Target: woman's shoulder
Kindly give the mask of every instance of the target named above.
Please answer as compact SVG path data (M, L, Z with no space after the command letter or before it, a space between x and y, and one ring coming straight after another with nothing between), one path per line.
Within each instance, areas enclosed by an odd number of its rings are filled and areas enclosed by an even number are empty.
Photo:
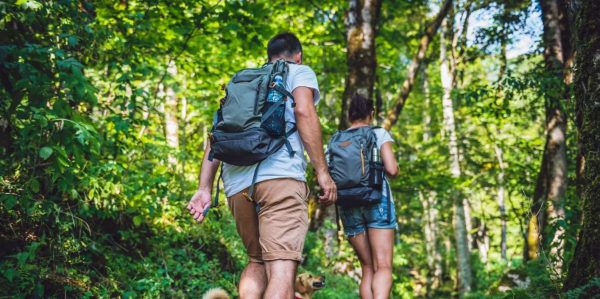
M389 132L385 129L383 127L377 126L372 126L373 130L377 133L384 133L384 132L389 134Z
M388 131L381 127L375 127L374 126L373 131L378 139L381 141L385 142L389 141L393 141L393 139L391 135Z
M386 135L391 136L390 132L383 128L384 127L374 126L373 129L374 133L378 135Z

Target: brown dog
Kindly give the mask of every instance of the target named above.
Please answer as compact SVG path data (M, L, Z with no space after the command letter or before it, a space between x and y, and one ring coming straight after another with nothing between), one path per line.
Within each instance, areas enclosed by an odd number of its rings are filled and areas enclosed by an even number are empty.
M302 273L296 277L294 288L295 292L295 299L311 299L314 292L321 289L325 286L325 278L322 276L316 276L309 273Z

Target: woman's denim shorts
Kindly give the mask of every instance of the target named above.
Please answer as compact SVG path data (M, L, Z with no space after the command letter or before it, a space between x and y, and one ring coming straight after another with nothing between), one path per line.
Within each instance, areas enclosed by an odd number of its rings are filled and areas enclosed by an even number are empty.
M345 235L348 237L353 237L366 231L367 228L386 229L396 229L397 227L395 209L394 203L387 197L383 196L380 203L371 205L351 208L340 208L340 216L344 229ZM388 213L391 213L389 218L388 222Z

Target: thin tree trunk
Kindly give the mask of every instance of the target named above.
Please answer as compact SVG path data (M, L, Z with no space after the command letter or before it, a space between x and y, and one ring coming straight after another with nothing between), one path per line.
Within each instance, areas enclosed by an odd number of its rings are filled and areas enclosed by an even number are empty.
M556 92L548 92L546 103L546 143L538 183L534 206L535 212L531 215L537 215L537 225L529 225L532 230L528 234L528 240L536 242L529 244L526 258L530 259L538 257L541 246L548 245L551 261L557 274L562 273L562 256L564 248L564 229L559 223L564 217L564 196L567 184L566 129L567 120L563 102L567 94L564 87L560 86ZM546 68L549 74L553 75L559 83L565 79L564 69L566 60L570 55L568 20L565 6L562 0L540 0L542 11L544 30L543 38L544 42L544 56Z
M473 248L477 248L478 247L474 239L474 237L472 233L473 231L473 227L471 213L471 208L470 203L463 194L461 194L464 213L465 228L467 233L466 238L467 236L467 247L469 252L472 252ZM463 162L462 155L459 151L459 165L461 160ZM455 126L455 130L456 132L456 128Z
M505 172L506 166L504 162L504 153L501 146L497 140L494 140L494 150L499 169L497 179L498 188L497 193L497 202L500 214L501 226L501 241L500 245L501 249L501 258L506 261L508 260L507 255L507 225L505 199ZM498 81L502 82L508 66L507 53L508 31L507 19L508 15L507 1L505 0L503 4L503 20L501 36L500 71L499 69ZM501 84L499 84L498 95L499 93L499 98L504 99L504 91ZM497 136L502 136L501 124L497 131Z
M600 277L600 216L600 164L600 102L600 82L597 77L600 72L600 19L597 14L600 9L600 1L594 0L582 0L577 2L580 8L576 28L577 53L574 83L574 90L576 101L576 123L578 131L578 142L582 156L581 194L583 218L581 229L575 251L564 287L566 291L588 284L593 277ZM591 295L600 293L600 288L597 284L581 294L581 298L593 297Z
M486 223L485 214L483 218L474 217L474 221L477 228L475 238L476 244L480 257L480 259L483 264L487 264L488 260L490 244L490 240Z
M347 55L348 73L345 81L346 85L343 97L342 106L339 125L340 129L348 128L349 124L347 117L347 112L351 97L355 94L359 94L369 99L373 99L373 90L375 81L376 67L375 39L381 7L381 1L377 0L350 0L348 13L346 18L347 34Z
M506 219L505 196L505 167L502 148L496 143L494 143L494 148L499 168L497 179L498 180L497 201L500 213L501 225L501 256L503 260L507 260L507 223Z
M447 20L444 20L440 42L441 80L443 91L442 103L443 109L443 121L448 140L448 146L451 164L450 166L451 174L454 179L459 179L461 176L456 128L451 92L454 84L455 74L451 72L452 56L448 55L446 47L447 40L450 40L451 28ZM464 203L462 196L458 190L455 190L453 195L454 229L455 236L459 291L461 296L470 291L472 283L472 276L469 247L467 234Z
M173 152L177 150L179 146L179 139L178 104L177 94L170 84L166 88L164 113L165 117L165 135L167 144L172 150L168 156L168 163L175 169L177 168L177 157ZM168 72L171 76L175 76L177 73L177 69L174 63L168 66Z
M179 123L180 123L179 131L180 141L180 152L182 153L182 157L180 164L181 166L179 170L179 179L181 186L185 186L186 178L186 170L187 152L186 148L187 146L187 142L188 106L188 102L186 97L182 95L181 100L181 111ZM187 79L184 78L183 83L183 90L187 90ZM183 197L184 195L183 193L185 188L181 188L180 191L181 192L180 196Z
M418 49L409 66L406 78L402 84L400 92L394 105L394 108L389 110L385 119L382 124L382 127L388 130L396 123L402 111L406 101L411 91L421 64L426 54L429 45L436 33L442 22L450 10L452 4L452 0L445 0L433 22L429 25L427 27L424 34L420 40Z
M427 256L427 262L429 273L427 277L427 296L431 295L431 291L440 287L442 279L442 259L439 247L439 224L437 202L437 196L435 191L423 191L420 195L424 211L424 226L425 244ZM427 64L422 67L424 101L423 118L423 144L427 144L431 136L431 103L429 86L427 72Z

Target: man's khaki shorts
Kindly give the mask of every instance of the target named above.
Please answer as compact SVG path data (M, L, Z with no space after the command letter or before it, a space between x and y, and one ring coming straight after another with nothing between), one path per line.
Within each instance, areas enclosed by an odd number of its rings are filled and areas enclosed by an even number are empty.
M257 262L276 260L289 260L302 261L302 252L305 238L308 228L307 200L309 191L305 182L286 178L269 180L260 182L255 185L253 198L255 202L251 202L244 194L248 188L228 198L228 203L236 223L237 230L247 251L250 261Z

